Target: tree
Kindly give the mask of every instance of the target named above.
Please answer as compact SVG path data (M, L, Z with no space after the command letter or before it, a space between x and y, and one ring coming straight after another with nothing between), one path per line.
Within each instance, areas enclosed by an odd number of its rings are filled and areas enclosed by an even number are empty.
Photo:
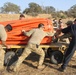
M74 5L69 9L67 9L69 10L65 13L70 17L76 18L76 4Z
M15 4L8 2L6 3L5 3L3 7L0 8L1 11L0 12L3 13L20 13L20 9L21 11L20 6L18 6Z
M55 8L51 6L46 6L44 9L45 13L50 14L50 13L54 13L55 12Z
M22 12L27 14L31 13L34 14L32 13L37 14L38 14L42 12L42 10L41 6L37 4L32 2L33 3L29 3L29 8L27 8Z

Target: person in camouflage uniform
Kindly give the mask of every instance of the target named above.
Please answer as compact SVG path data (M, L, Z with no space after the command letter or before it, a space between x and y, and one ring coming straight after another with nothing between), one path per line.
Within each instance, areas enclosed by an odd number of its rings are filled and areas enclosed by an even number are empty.
M3 25L0 25L0 38L1 44L7 48L8 49L11 47L6 44L7 34L6 32L8 32L12 30L12 26L9 24L4 27ZM4 58L5 52L0 44L0 70L4 69Z
M19 67L24 60L31 52L35 52L36 54L40 55L39 64L38 62L37 68L39 69L43 69L45 66L43 64L44 59L45 55L45 54L42 48L39 47L40 44L42 40L45 36L52 36L55 34L51 31L52 32L45 32L44 29L44 24L40 23L38 26L38 28L30 30L31 31L27 32L24 30L22 30L23 34L29 36L31 36L30 40L29 40L27 45L24 50L22 54L19 58L14 68L13 67L13 71L17 71Z

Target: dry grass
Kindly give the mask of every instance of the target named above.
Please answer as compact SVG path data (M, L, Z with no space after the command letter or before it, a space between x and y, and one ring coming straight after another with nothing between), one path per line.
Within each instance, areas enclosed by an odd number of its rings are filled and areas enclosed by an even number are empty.
M15 20L19 19L19 15L21 14L0 14L0 23L2 21L6 21ZM51 15L45 14L39 14L39 15L35 17L37 18L51 18ZM34 18L34 17L27 15L24 16L27 18Z
M19 19L20 14L0 14L0 22L4 21L17 20ZM51 15L47 14L40 14L37 16L35 17L38 18L48 18L52 20L53 19ZM65 23L69 20L75 20L71 18L66 18L68 19L63 19L63 22L65 26ZM32 16L26 15L25 16L26 19L31 18L36 18L34 17Z

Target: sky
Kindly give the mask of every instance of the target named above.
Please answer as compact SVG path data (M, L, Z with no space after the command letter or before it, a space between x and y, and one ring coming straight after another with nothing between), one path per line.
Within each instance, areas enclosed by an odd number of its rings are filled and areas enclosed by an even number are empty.
M0 5L1 8L4 4L4 3L9 2L13 3L19 6L20 6L22 12L25 8L28 8L30 6L28 4L32 2L39 4L41 6L53 6L57 11L61 10L65 11L69 9L71 7L76 4L76 0L1 0Z

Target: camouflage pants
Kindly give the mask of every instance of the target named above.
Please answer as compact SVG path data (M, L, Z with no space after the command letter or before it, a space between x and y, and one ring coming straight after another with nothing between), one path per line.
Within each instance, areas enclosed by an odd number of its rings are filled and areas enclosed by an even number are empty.
M20 65L24 60L31 52L35 52L36 54L40 55L40 57L38 65L42 65L44 60L45 55L45 51L44 53L43 49L39 48L40 47L37 48L36 44L28 44L25 48L23 53L19 58L15 66L15 68L18 68Z
M0 45L0 67L3 67L4 65L4 58L5 52Z

